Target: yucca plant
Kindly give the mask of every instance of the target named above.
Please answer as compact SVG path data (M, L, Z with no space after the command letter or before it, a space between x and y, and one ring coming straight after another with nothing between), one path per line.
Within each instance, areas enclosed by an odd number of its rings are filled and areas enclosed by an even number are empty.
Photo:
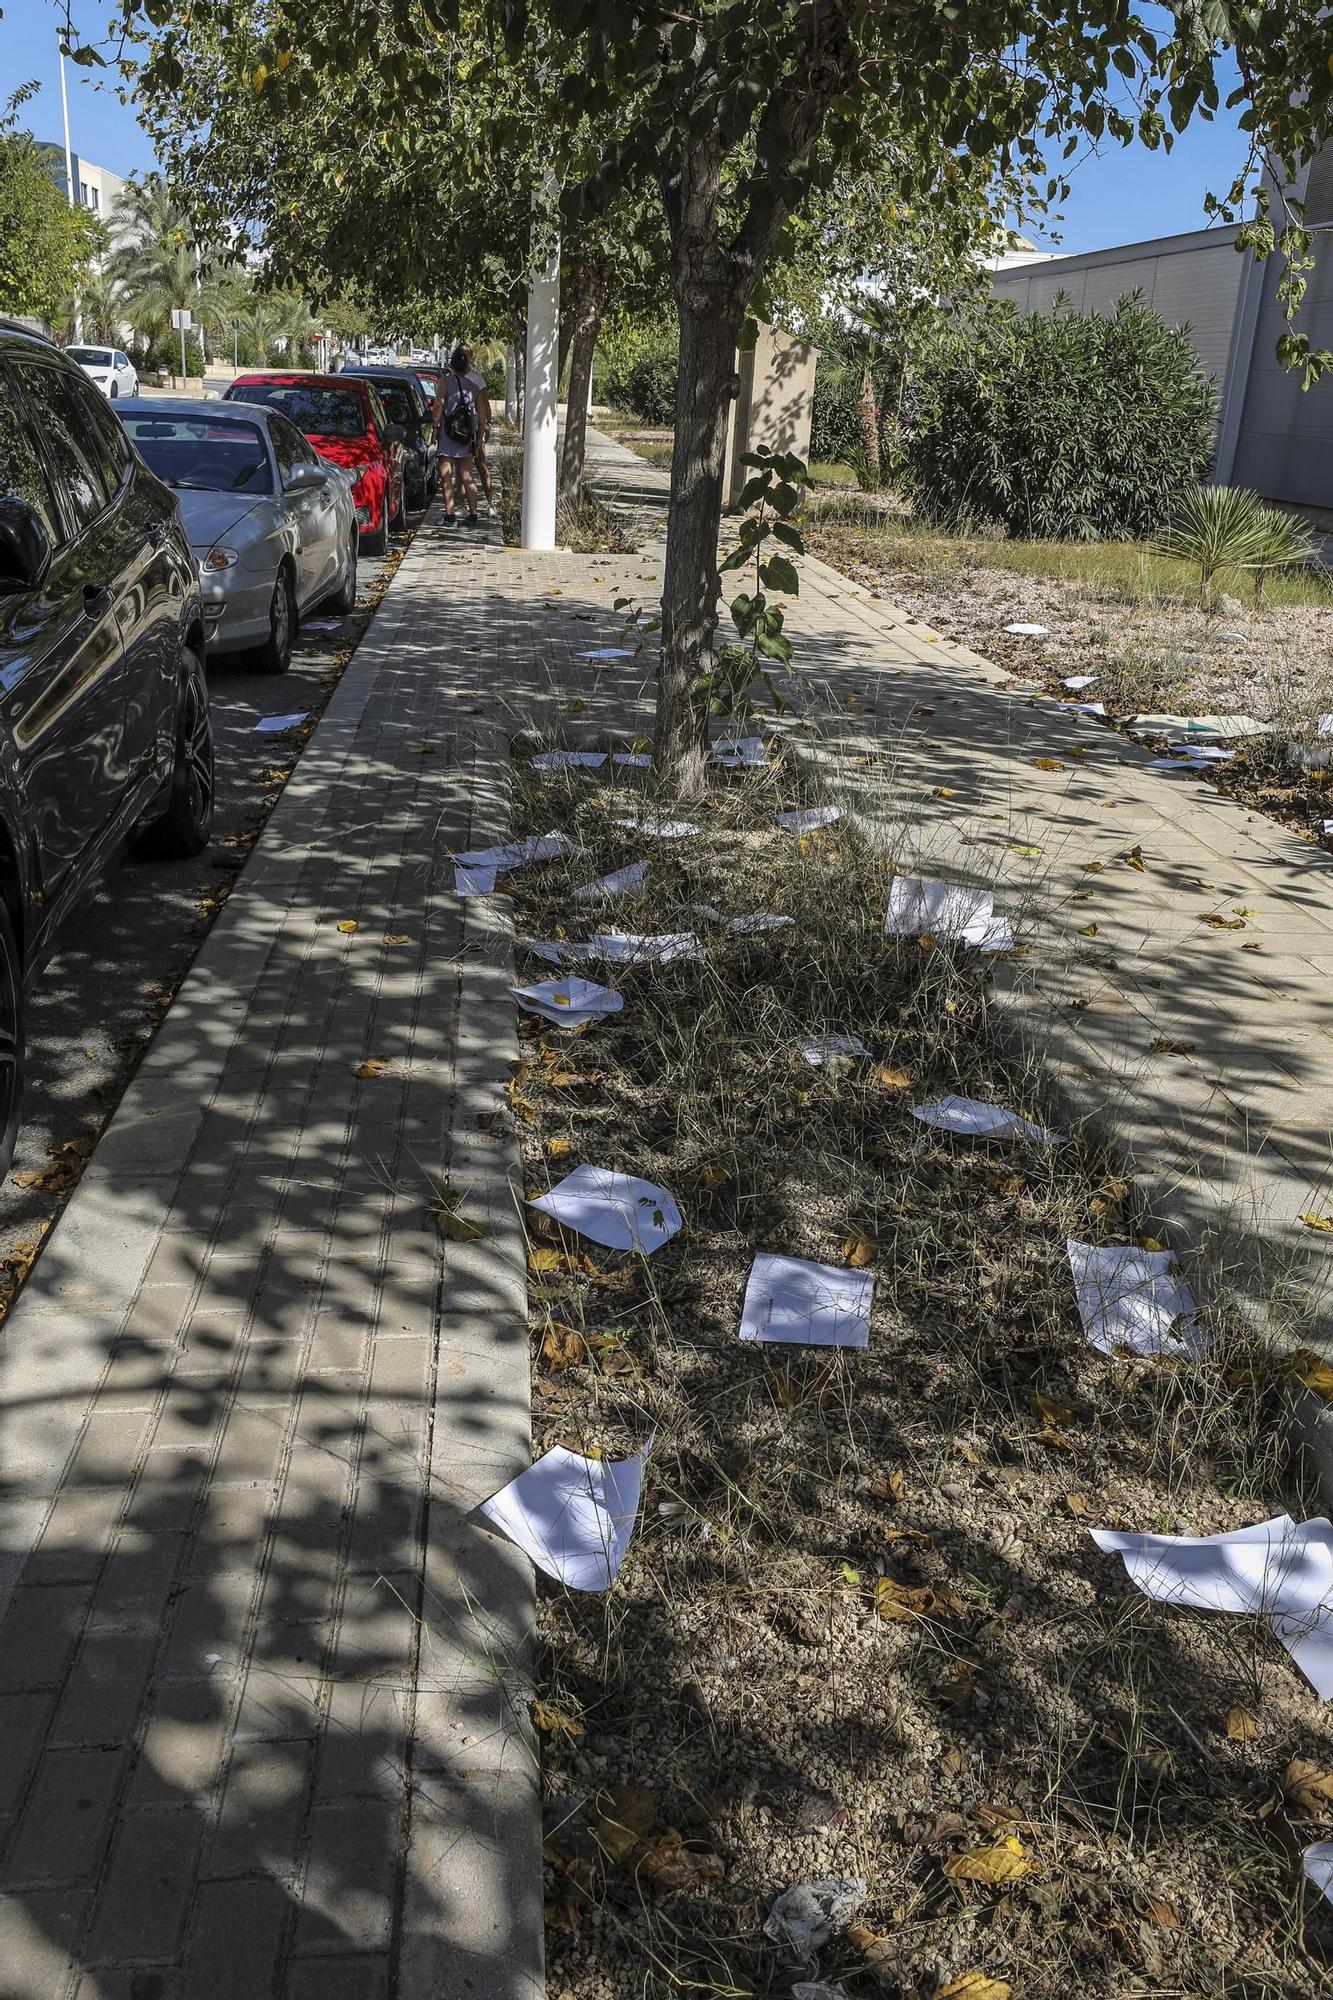
M1200 600L1205 611L1212 609L1214 583L1219 572L1235 569L1254 569L1262 556L1267 538L1263 517L1267 511L1257 495L1249 489L1199 485L1186 495L1174 520L1152 545L1159 553L1198 565Z
M1263 606L1266 581L1275 570L1312 564L1316 557L1316 542L1307 524L1298 517L1266 504L1258 510L1264 536L1263 546L1251 564L1254 576L1254 602L1257 608Z

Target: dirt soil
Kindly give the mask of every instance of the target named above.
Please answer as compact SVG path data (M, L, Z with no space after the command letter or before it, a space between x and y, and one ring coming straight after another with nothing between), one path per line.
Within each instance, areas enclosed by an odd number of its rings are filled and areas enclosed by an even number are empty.
M678 1198L686 1226L650 1259L618 1255L531 1219L530 1266L535 1442L622 1457L655 1437L636 1533L616 1583L600 1596L541 1587L538 1725L544 1750L549 2000L789 1995L814 1978L851 2000L1120 2000L1126 1995L1288 2000L1326 1990L1333 1975L1333 1911L1300 1884L1299 1850L1333 1834L1331 1714L1258 1622L1166 1610L1139 1596L1087 1536L1090 1525L1203 1533L1315 1507L1278 1444L1280 1384L1224 1317L1198 1362L1103 1358L1084 1341L1073 1302L1064 1241L1123 1242L1144 1230L1134 1190L1080 1137L1053 1148L952 1140L914 1121L910 1106L950 1089L1043 1117L1039 1078L1008 1069L990 1030L985 965L953 948L883 934L890 866L838 827L795 841L772 822L796 787L781 767L722 785L703 807L675 808L703 831L670 843L617 829L635 794L586 773L543 775L517 765L515 831L576 834L574 859L511 876L520 937L584 936L606 922L571 923L571 887L646 854L653 863L643 897L615 903L610 920L628 931L698 930L703 956L605 974L626 998L623 1013L575 1035L527 1018L512 1099L530 1197L585 1161L647 1177ZM761 1248L874 1272L874 1308L866 1351L742 1345L736 1336L748 1266ZM865 1885L807 1960L763 1932L774 1899L794 1885L839 1878ZM762 935L731 936L693 912L701 901L734 915L777 910L796 923ZM803 1035L857 1034L869 1056L812 1069L798 1053ZM553 970L520 954L525 980Z
M1249 714L1267 727L1230 765L1180 777L1179 783L1208 783L1319 841L1324 820L1333 815L1333 739L1327 739L1329 773L1315 759L1289 760L1286 746L1294 741L1311 751L1318 742L1318 718L1333 710L1333 603L1277 606L1261 610L1231 599L1208 618L1188 600L1016 571L969 559L965 542L913 534L897 539L815 514L802 525L810 551L934 628L1061 699L1104 700L1111 715L1138 713ZM1061 684L1066 676L1097 674L1097 684L1071 697ZM1046 638L1015 637L1004 630L1010 622L1046 625Z

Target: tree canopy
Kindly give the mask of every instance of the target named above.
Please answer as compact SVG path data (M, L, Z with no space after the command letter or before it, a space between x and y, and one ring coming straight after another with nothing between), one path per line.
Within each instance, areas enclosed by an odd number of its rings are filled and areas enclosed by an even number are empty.
M0 313L54 321L91 262L99 241L98 225L86 210L72 205L53 178L48 161L29 133L18 130L18 112L31 90L21 88L0 111Z

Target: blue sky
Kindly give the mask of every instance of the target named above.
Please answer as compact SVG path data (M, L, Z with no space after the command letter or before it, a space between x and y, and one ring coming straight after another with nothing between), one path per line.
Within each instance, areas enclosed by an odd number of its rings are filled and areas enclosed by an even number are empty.
M1115 147L1077 164L1058 244L1047 245L1070 253L1205 227L1204 194L1225 189L1245 152L1232 115L1223 113L1211 124L1196 123L1168 155ZM61 143L61 122L55 8L50 0L5 0L0 22L0 76L14 83L36 77L43 88L25 110L25 119L38 136ZM94 162L122 174L152 167L152 149L129 107L118 103L113 73L82 71L67 63L72 147ZM81 33L93 34L107 11L101 0L74 0L74 19Z

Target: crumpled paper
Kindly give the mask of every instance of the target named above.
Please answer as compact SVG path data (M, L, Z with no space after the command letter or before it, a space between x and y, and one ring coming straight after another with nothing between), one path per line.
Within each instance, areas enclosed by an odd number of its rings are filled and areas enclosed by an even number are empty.
M781 1893L774 1901L763 1926L765 1935L772 1941L793 1951L805 1964L814 1967L816 1953L837 1930L843 1929L868 1895L867 1882L857 1878L837 1878L795 1885Z

